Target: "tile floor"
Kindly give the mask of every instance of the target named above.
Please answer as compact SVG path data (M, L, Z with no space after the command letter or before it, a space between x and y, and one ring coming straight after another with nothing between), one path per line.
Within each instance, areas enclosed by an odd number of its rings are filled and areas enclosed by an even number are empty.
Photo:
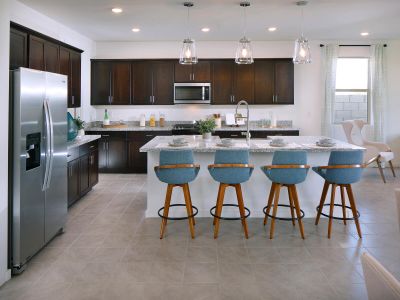
M277 221L275 240L269 240L267 230L263 228L261 219L249 219L250 239L244 240L239 222L222 221L219 239L213 240L211 219L197 219L195 240L190 240L186 221L170 222L167 228L167 237L163 240L158 239L160 219L143 219L146 204L145 175L101 175L99 184L89 194L70 209L64 234L56 238L39 254L31 261L26 271L0 288L0 299L80 300L93 299L244 299L367 299L359 254L365 251L372 253L400 280L400 237L393 190L400 187L400 179L391 178L388 173L388 183L384 186L375 169L366 171L362 181L353 187L361 215L363 238L358 240L354 224L344 225L335 220L332 240L327 240L327 220L322 218L319 226L313 226L314 219L305 219L306 240L301 240L297 229L287 222Z

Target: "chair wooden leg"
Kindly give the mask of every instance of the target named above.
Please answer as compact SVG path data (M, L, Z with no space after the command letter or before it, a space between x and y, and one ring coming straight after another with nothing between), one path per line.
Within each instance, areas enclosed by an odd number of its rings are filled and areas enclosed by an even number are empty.
M195 214L193 212L193 207L191 198L190 189L188 184L186 184L189 197L189 201L191 213L191 215ZM195 218L193 216L192 220L194 226L195 224Z
M333 218L332 218L334 210L335 194L337 185L336 184L332 184L331 196L330 209L329 214L328 231L328 238L332 237L331 236L331 234L332 224Z
M381 163L382 162L378 159L376 160L379 171L382 179L385 184L386 182L386 181L385 177Z
M280 184L276 184L276 189L274 203L273 212L272 216L275 217L276 217L276 215L278 207L279 198L281 186ZM273 239L274 231L275 222L275 218L270 218L272 219L271 222L270 235L270 239Z
M221 188L222 184L220 184L219 187L217 197L215 212L215 215L217 215L217 213L219 205L219 196L221 192ZM213 222L213 226L215 226L217 218L215 217L214 216Z
M270 212L273 201L276 188L276 183L272 183L272 184L268 200L267 205L266 214L264 218L264 227L267 223L268 217L267 214L271 213Z
M188 184L184 184L182 187L183 189L185 201L187 211L187 215L190 216L192 213L190 202L190 197L189 193ZM191 236L193 240L195 236L194 229L193 218L188 218L188 220Z
M164 210L163 215L165 218L163 218L161 222L160 235L160 239L162 239L164 234L167 223L167 219L164 219L167 217L168 217L169 209L171 200L172 192L174 185L170 184L168 184L167 189L164 207Z
M246 239L248 239L248 232L247 223L245 217L245 213L243 197L242 193L241 186L240 184L236 184L235 187L239 208L240 214L244 232Z
M341 199L342 207L343 221L344 225L346 225L346 215L345 198L344 188L341 184L340 186Z
M394 178L395 177L396 177L395 171L394 168L392 161L389 161L389 164Z
M325 202L326 197L328 192L329 186L330 184L326 181L325 181L321 197L319 205L319 207L316 218L315 225L318 225L322 210L323 210L323 206Z
M217 200L218 206L216 209L216 215L220 217L222 212L222 208L224 197L225 192L226 188L229 185L221 183L220 186L221 187L219 191L218 198ZM220 219L218 218L216 218L214 229L214 238L216 239L218 236L219 227Z
M288 185L290 186L287 186L289 202L291 215L292 221L292 225L295 226L295 222L294 209L295 209L294 204L294 199L293 201L294 196L292 192L292 185Z
M351 185L347 185L346 187L350 204L352 211L353 217L355 218L354 222L355 221L356 226L359 237L362 238L362 235L360 226L359 221L357 217L357 211L354 196L353 194Z
M305 239L304 230L301 218L301 214L299 201L296 187L297 186L293 185L289 188L291 188L294 204L296 211L297 218L299 225L300 232L302 239Z

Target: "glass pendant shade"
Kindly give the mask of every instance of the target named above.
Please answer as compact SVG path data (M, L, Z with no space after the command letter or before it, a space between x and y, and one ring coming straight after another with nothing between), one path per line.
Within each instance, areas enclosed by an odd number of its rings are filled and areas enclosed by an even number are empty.
M311 63L311 55L309 43L307 39L302 36L300 38L295 41L295 45L293 59L293 63L298 64L306 64Z
M237 48L236 52L235 61L238 64L251 64L254 62L253 57L251 44L250 40L245 37L244 36L241 40L240 38Z
M184 39L180 55L179 63L181 64L185 64L189 65L191 64L195 64L199 61L198 60L196 53L196 49L195 42L193 39L187 38L188 39Z

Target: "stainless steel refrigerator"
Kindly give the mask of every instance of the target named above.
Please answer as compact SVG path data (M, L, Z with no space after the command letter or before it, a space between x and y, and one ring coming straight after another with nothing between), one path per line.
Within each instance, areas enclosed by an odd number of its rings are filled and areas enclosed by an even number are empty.
M67 209L67 76L58 74L21 68L12 72L11 91L11 121L10 150L12 165L10 177L12 181L10 185L10 235L9 264L14 273L20 273L25 267L26 263L56 235L61 232L66 221Z

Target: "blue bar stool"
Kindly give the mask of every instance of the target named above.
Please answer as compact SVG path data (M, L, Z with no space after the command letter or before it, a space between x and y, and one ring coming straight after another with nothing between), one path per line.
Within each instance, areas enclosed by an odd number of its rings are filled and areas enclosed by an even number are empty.
M216 206L212 207L210 210L211 215L214 216L214 238L218 238L219 222L220 219L231 220L241 220L244 232L246 238L248 238L248 232L246 219L250 214L249 209L244 206L243 197L241 187L241 183L248 181L252 173L254 166L248 164L249 162L249 154L248 150L216 150L214 164L208 166L209 172L215 181L220 182ZM223 204L226 187L234 187L237 195L238 205L234 204ZM225 218L221 217L222 209L224 206L239 207L240 218ZM215 208L215 213L212 212Z
M198 209L194 206L192 204L189 187L188 183L192 181L196 178L200 168L199 165L194 164L193 153L191 150L175 150L171 151L160 151L160 165L153 168L159 180L168 184L167 189L164 207L160 208L158 214L162 219L160 233L160 238L162 240L167 223L167 220L181 220L188 219L191 236L194 239L194 227L195 223L194 216L198 214ZM171 196L174 187L182 187L186 204L171 204ZM173 218L168 217L170 207L175 207L177 206L186 206L187 213L187 217Z
M265 215L264 222L265 226L267 223L268 217L271 217L270 239L273 239L275 222L275 219L292 221L293 226L295 226L295 220L298 220L301 237L305 239L303 225L301 220L304 216L304 212L301 210L297 193L296 185L304 181L305 181L310 166L307 165L307 155L306 151L276 151L273 156L272 165L260 167L264 173L272 182L272 184L268 200L267 205L263 210ZM280 190L282 186L288 187L289 205L279 204ZM278 206L285 207L290 207L291 214L291 218L284 218L276 217ZM272 215L269 214L273 205L273 210ZM297 217L293 215L295 210Z
M361 178L363 165L363 152L360 150L348 151L332 151L330 155L328 166L323 166L313 167L313 170L322 177L325 181L319 205L316 209L318 211L315 223L317 226L321 215L325 216L329 218L328 229L328 239L331 235L332 219L344 220L343 221L346 226L346 220L354 220L356 225L357 231L360 238L362 237L361 231L358 219L359 219L360 215L356 208L355 200L352 190L351 184L358 182ZM334 205L342 208L343 217L336 217L333 215ZM335 204L335 193L338 186L340 187L341 197L341 204ZM327 193L330 185L332 185L330 204L324 204ZM330 206L329 215L322 213L323 206ZM350 206L346 206L344 189L346 189L348 195ZM351 209L353 217L352 218L346 217L346 209Z

